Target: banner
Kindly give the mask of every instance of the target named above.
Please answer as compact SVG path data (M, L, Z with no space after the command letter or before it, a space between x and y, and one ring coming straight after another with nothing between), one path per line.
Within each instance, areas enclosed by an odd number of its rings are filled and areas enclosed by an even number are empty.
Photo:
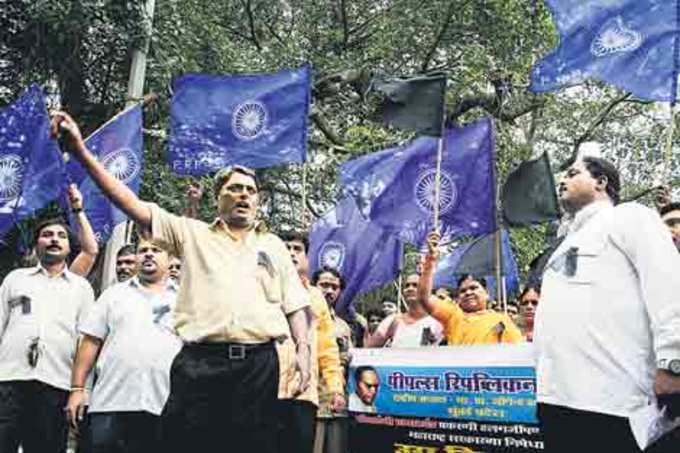
M532 452L544 451L544 444L536 416L536 384L533 355L533 345L528 344L401 349L353 349L349 376L349 409L354 418L350 436L350 452L355 453L393 453L398 452L423 453Z

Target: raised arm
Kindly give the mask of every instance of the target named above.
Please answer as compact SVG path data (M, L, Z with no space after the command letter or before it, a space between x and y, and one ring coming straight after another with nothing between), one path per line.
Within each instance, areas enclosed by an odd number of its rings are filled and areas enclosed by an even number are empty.
M431 316L435 310L435 300L431 297L435 270L439 252L438 251L440 236L438 232L434 231L429 234L427 239L428 253L425 257L422 266L422 272L419 281L417 291L418 300L422 306Z
M145 203L141 201L133 191L107 171L104 167L87 148L77 124L69 115L63 112L53 112L51 128L53 137L64 133L69 141L71 155L78 159L94 181L108 198L120 209L143 228L151 228L151 210Z
M78 239L81 246L81 250L70 266L71 272L86 277L89 273L94 265L98 252L98 244L92 227L83 208L83 198L81 193L75 184L71 184L68 189L68 198L71 210L74 214L78 225Z

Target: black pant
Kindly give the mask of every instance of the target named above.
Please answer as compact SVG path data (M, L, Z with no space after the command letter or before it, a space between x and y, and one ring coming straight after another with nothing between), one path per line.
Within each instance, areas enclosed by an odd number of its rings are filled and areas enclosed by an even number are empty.
M86 451L90 453L149 453L162 451L161 438L161 417L149 413L140 411L138 412L116 412L94 413L88 414L87 423L81 441L83 443L81 451Z
M636 453L641 452L633 436L628 419L609 415L572 409L564 407L545 404L538 404L538 416L542 425L545 442L545 452L550 453L574 452L589 453L613 452L620 453ZM678 433L671 433L645 450L650 453L675 453L680 452L680 444L673 437Z
M68 397L68 391L55 388L38 381L8 381L0 383L0 453L16 453L20 444L24 453L64 453L66 449L68 426L64 410Z
M317 407L311 402L299 400L282 400L278 402L280 407L279 424L279 453L312 453L314 444Z
M274 343L270 343L244 346L222 343L202 343L186 344L175 359L171 369L171 392L162 417L165 452L170 453L247 452L276 453L276 418L279 366Z

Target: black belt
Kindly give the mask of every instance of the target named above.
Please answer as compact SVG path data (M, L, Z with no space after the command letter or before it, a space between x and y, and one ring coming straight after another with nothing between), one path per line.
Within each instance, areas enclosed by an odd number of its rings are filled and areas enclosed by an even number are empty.
M189 351L222 356L237 360L245 359L249 355L274 350L274 341L268 341L263 343L255 343L251 344L247 343L221 342L189 342L184 344L184 348Z

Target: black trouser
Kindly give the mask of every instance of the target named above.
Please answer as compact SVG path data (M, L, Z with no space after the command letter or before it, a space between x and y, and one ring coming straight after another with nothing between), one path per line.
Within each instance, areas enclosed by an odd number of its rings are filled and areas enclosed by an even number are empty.
M277 396L279 376L279 362L273 342L260 345L238 345L222 343L201 343L185 344L173 363L171 370L171 392L163 413L164 453L180 453L241 452L276 453L276 436Z
M68 426L64 410L68 397L68 392L48 385L38 381L8 381L0 383L0 453L16 453L20 444L24 453L64 453L66 449Z
M614 452L618 453L641 452L635 440L627 418L591 412L577 410L560 406L544 404L538 404L538 416L541 423L545 441L545 452L550 453L574 452L589 453ZM678 434L672 432L644 451L651 453L675 453L680 452L680 444L672 437Z
M312 403L308 401L298 400L282 400L278 402L280 407L279 424L279 453L312 453L314 444L317 407Z
M149 453L162 451L161 438L161 418L148 412L115 412L93 413L88 414L88 419L84 434L81 439L83 443L81 451L86 451L90 453Z

